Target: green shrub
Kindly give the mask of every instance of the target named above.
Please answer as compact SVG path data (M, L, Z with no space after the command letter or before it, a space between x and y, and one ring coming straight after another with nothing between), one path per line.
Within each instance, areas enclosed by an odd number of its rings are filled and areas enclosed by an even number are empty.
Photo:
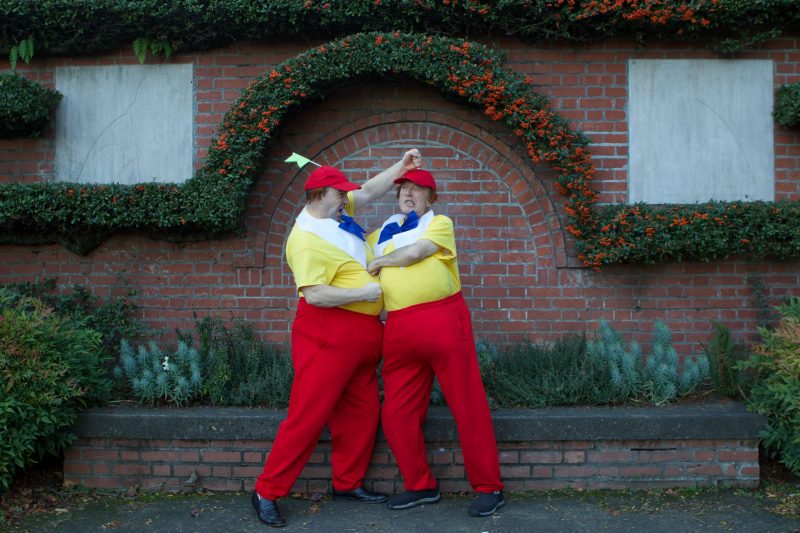
M715 323L715 334L708 346L702 347L709 364L709 375L714 388L723 394L735 399L742 399L752 384L751 372L739 368L739 362L748 358L747 347L735 343L729 329L721 323Z
M1 73L0 78L0 138L33 137L38 137L49 123L52 114L62 95L58 92L40 85L14 73Z
M612 386L611 401L624 401L631 397L638 395L641 388L641 380L640 369L642 360L641 347L635 341L630 344L630 348L626 350L624 342L620 334L615 331L606 320L602 320L593 340L587 341L587 355L607 368L608 378Z
M7 490L15 471L36 462L46 454L58 455L74 438L69 429L76 419L79 409L107 401L111 383L103 367L104 359L99 333L86 326L85 322L79 319L60 317L38 300L26 297L21 299L6 289L0 288L0 425L3 429L3 436L0 440L0 491Z
M57 287L57 278L47 278L43 282L11 284L3 286L19 298L27 296L39 299L59 315L84 320L89 327L101 333L104 351L111 362L116 359L121 339L136 339L144 333L146 327L134 317L138 307L132 302L135 292L131 291L126 295L118 297L111 297L101 300L84 287L77 285L64 289Z
M708 359L704 356L700 356L696 359L686 358L681 366L679 358L672 344L671 333L668 326L656 320L653 341L653 351L646 359L642 368L642 394L652 403L657 405L669 402L692 391L702 382L708 378L709 372Z
M785 128L793 128L800 125L800 83L782 86L777 93L773 115L777 124Z
M781 316L779 324L775 329L759 328L761 343L754 347L749 359L738 364L738 369L752 369L755 373L755 382L747 398L748 409L768 417L768 425L760 434L765 451L772 457L779 457L780 462L796 475L800 475L800 297L793 297L777 308Z
M227 327L218 316L210 316L196 322L196 330L199 352L204 365L203 395L216 405L259 406L282 408L287 407L293 376L293 369L289 350L284 346L264 343L255 334L251 325L240 319L235 319L232 328ZM179 332L179 337L188 344L193 343L193 334Z
M156 1L150 0L48 0L0 2L0 48L9 49L30 36L36 36L37 54L81 55L120 49L141 38L167 41L183 52L225 46L233 42L312 37L316 39L375 29L478 36L513 36L531 44L550 43L557 40L573 44L607 38L633 39L639 42L671 40L692 41L729 54L797 28L798 8L796 0L721 1L649 0L604 2L536 0L470 1L372 0L323 1L275 0Z
M667 326L659 321L655 322L651 353L643 358L640 346L634 341L626 351L623 339L605 320L601 320L594 339L588 343L587 352L591 358L597 361L597 365L607 368L608 379L612 386L612 397L614 401L642 400L656 405L666 403L692 391L709 377L708 362L706 356L699 356L695 359L686 358L682 365L672 343L671 334Z
M182 341L178 342L175 353L168 353L161 350L154 341L150 341L147 346L140 345L136 352L127 340L122 340L120 348L120 365L114 369L114 377L127 382L135 399L143 404L154 405L161 402L172 403L179 406L187 404L198 397L201 389L201 365L199 353Z
M493 352L494 361L483 372L487 394L492 397L497 405L505 407L538 407L562 405L593 405L611 403L619 399L610 382L608 368L602 361L588 353L586 338L581 336L559 340L551 346L530 344ZM488 351L483 347L482 352Z

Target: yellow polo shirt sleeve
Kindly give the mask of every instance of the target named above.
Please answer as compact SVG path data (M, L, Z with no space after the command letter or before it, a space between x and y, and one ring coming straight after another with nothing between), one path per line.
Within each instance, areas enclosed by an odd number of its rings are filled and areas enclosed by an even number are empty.
M420 304L440 300L461 291L461 285L458 270L456 246L452 219L442 215L436 215L420 238L429 240L439 246L439 250L427 258L405 267L385 267L381 269L380 280L383 292L385 307L389 312ZM394 244L390 243L383 252L387 255L394 250ZM371 245L377 242L377 231L370 236Z

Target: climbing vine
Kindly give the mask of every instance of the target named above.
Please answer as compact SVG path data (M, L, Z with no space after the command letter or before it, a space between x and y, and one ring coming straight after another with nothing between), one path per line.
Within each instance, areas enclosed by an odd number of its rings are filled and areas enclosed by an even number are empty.
M596 206L597 194L590 184L594 174L586 136L571 130L567 121L552 110L546 97L535 92L529 79L504 66L497 51L469 40L418 34L370 32L351 35L311 49L282 63L249 84L223 119L203 167L185 184L94 185L62 183L21 184L0 186L0 233L2 242L49 242L56 238L75 251L86 252L116 230L138 230L165 239L210 238L240 230L247 195L258 170L288 112L311 99L319 98L346 82L376 76L405 76L432 86L445 95L481 109L491 120L503 122L521 142L534 163L546 162L556 172L553 185L564 198L568 232L575 237L579 256L585 265L599 269L604 264L690 259L709 260L735 254L757 257L800 257L800 209L797 202L720 202L689 206Z

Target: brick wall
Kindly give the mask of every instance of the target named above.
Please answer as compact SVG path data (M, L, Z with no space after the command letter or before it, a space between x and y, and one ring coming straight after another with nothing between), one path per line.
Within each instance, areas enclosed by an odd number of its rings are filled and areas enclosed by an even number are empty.
M84 284L102 297L135 290L141 317L167 340L176 330L193 328L193 314L249 319L265 340L286 341L295 304L294 288L281 251L293 219L302 205L302 183L306 174L281 162L292 150L311 156L320 163L339 166L359 181L396 161L406 148L419 147L443 188L436 210L454 218L464 292L474 315L476 336L500 343L553 341L566 334L595 331L598 319L606 319L629 340L650 341L655 319L667 323L680 354L696 353L712 337L714 320L728 325L742 342L754 340L755 328L769 308L795 292L800 282L800 262L750 262L735 258L710 264L684 263L607 267L601 274L579 267L566 231L560 196L554 192L549 169L532 167L527 156L506 130L474 109L448 101L433 90L404 79L366 82L355 80L320 102L310 103L290 116L248 199L244 236L220 241L173 244L128 234L115 235L86 257L76 256L56 245L18 246L0 245L0 283L27 282L56 276L60 285ZM531 48L509 39L496 44L509 52L509 67L532 76L539 89L550 97L556 110L589 135L602 202L625 202L627 191L627 59L632 58L711 58L709 52L671 44L644 49L616 41L581 49ZM196 80L195 167L201 166L215 128L243 86L274 65L306 48L300 44L240 44L214 51L173 56L172 62L194 62ZM53 138L46 135L43 139L0 141L0 183L49 180L53 171ZM800 199L800 143L795 132L775 130L777 198ZM781 39L741 56L775 61L777 86L800 80L796 39ZM125 51L89 58L40 58L19 69L25 76L50 84L57 65L135 64L133 53ZM393 210L391 199L371 207L358 219L372 229Z
M638 489L705 486L754 487L759 484L759 456L757 440L630 441L605 441L529 442L499 443L501 475L507 491L564 489ZM272 442L236 440L209 441L205 440L81 439L68 450L64 466L64 483L92 488L113 489L136 487L177 491L195 488L216 491L252 491L256 478L261 472ZM428 461L442 491L452 493L472 490L466 478L462 454L458 442L428 442ZM330 443L323 443L318 446L292 489L292 493L329 493L331 488ZM376 448L365 483L367 489L397 494L404 490L397 466L386 444L381 442Z
M557 489L638 488L697 486L757 486L759 481L758 431L765 424L763 417L746 412L742 405L732 403L715 405L635 408L552 409L496 411L493 415L498 444L502 479L509 491ZM131 487L162 488L175 491L196 488L224 491L251 491L272 446L272 439L285 412L234 408L181 410L111 408L84 412L74 430L80 438L65 452L64 483L114 489ZM447 408L432 408L425 429L429 463L444 492L470 491L454 423ZM292 491L307 494L330 491L330 439L325 433ZM403 491L402 480L389 447L380 436L365 481L368 488L392 493Z

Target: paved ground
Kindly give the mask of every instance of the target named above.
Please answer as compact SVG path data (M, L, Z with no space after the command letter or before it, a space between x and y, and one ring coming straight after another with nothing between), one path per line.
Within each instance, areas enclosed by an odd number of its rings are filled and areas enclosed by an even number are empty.
M508 504L493 517L477 519L466 514L469 497L444 496L439 503L401 511L393 511L381 505L369 505L344 501L288 499L281 501L281 509L289 524L282 531L389 533L420 532L448 533L453 532L487 533L502 532L646 532L650 533L719 532L752 532L757 533L800 532L800 520L771 512L776 503L764 491L727 490L705 491L553 493L514 494L507 497ZM33 515L13 524L7 531L54 532L229 532L274 531L257 521L249 502L249 494L175 495L162 494L125 498L118 496L77 498L69 508L52 513Z

